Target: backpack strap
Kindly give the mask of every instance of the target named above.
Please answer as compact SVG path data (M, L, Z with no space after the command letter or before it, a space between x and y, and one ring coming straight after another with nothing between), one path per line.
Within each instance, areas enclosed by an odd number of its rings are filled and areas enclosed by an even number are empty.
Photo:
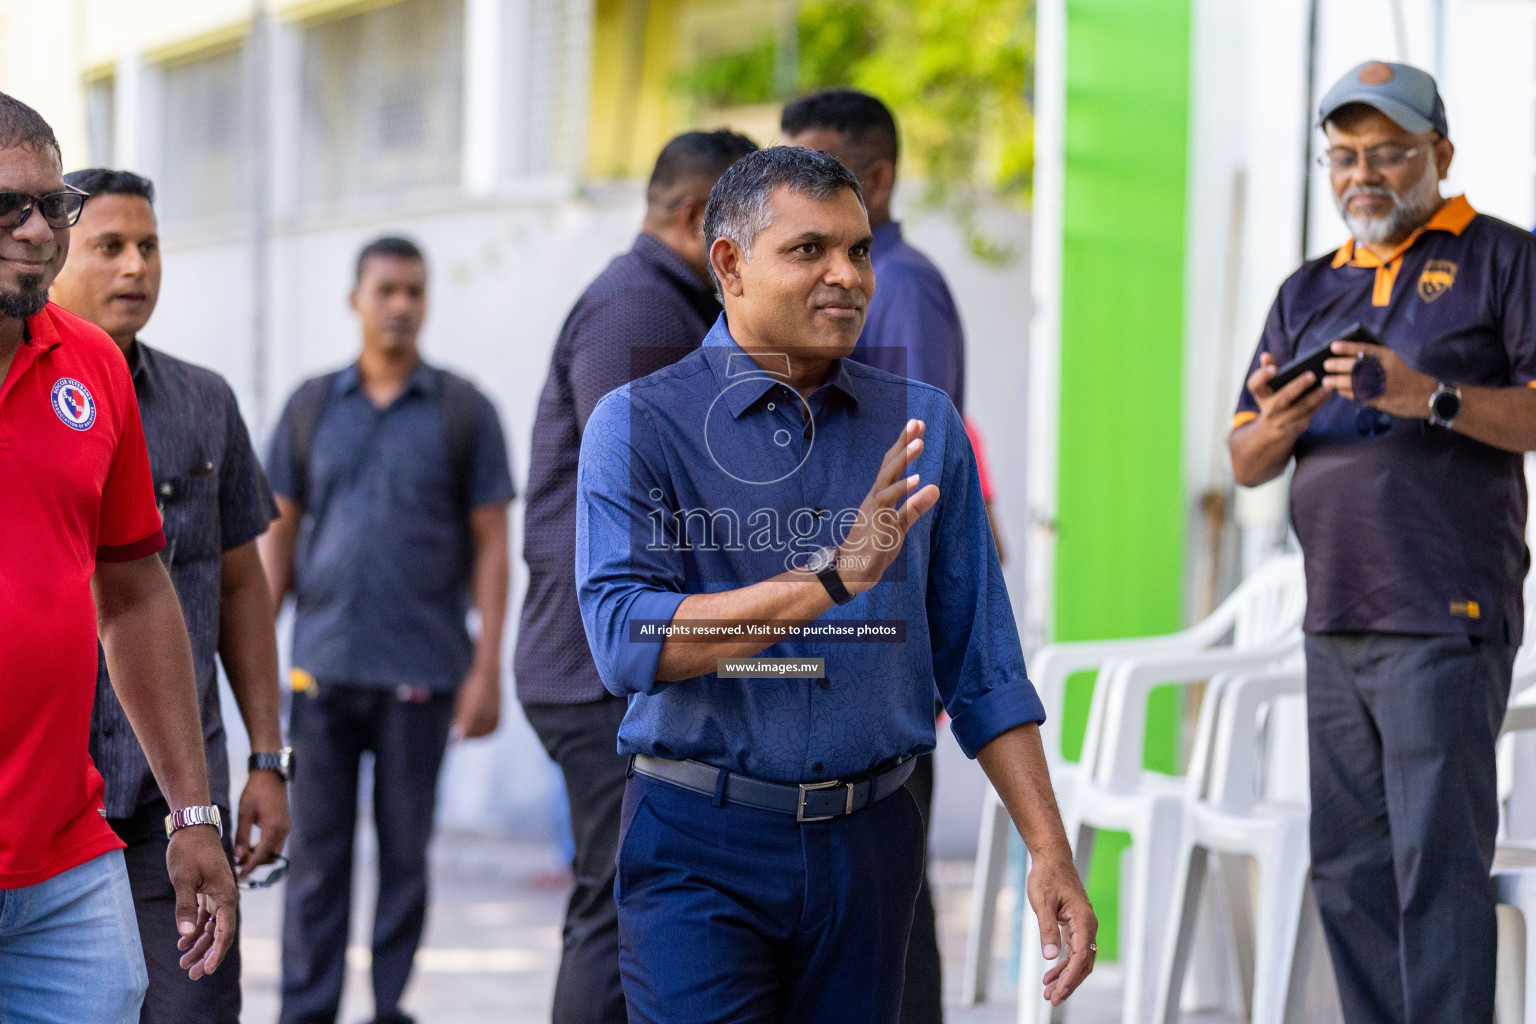
M472 508L473 467L475 434L478 421L477 414L482 397L474 384L465 378L446 370L439 370L440 376L439 399L447 430L454 491L460 517L466 521Z
M298 388L290 402L288 418L289 445L297 487L302 493L293 496L300 505L309 508L312 495L310 471L312 449L320 419L328 403L336 382L343 371L338 370L306 381Z

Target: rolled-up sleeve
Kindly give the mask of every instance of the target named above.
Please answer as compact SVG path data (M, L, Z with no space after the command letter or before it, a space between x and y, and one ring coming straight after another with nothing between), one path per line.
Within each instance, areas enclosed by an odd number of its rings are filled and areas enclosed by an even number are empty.
M617 696L656 692L660 686L655 679L663 636L632 637L630 623L669 623L685 596L683 570L673 545L652 542L658 517L648 513L661 507L668 489L645 452L655 449L655 437L643 412L632 410L627 385L607 395L592 412L583 435L578 472L575 569L579 608L591 651L604 686Z
M944 433L946 446L940 503L936 506L926 603L935 678L941 699L952 719L952 732L966 754L972 758L995 737L1018 725L1044 722L1044 708L1026 672L1020 640L982 498L975 459L959 414L950 406Z

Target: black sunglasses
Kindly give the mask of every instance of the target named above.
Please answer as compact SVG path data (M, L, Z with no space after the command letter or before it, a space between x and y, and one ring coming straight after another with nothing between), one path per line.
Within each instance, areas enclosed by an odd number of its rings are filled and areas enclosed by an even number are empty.
M238 888L249 891L259 890L273 886L284 879L289 872L289 859L279 853L271 870L262 877L254 877L238 880Z
M66 190L41 196L35 196L25 192L9 191L0 192L0 229L13 230L22 226L29 220L34 209L39 210L49 226L54 229L63 229L71 227L77 222L85 201L89 194L66 184Z

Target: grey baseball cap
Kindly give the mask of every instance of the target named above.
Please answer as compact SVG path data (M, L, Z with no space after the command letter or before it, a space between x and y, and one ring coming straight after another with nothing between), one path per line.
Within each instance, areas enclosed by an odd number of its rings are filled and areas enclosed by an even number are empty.
M1336 82L1321 101L1318 112L1318 125L1322 126L1339 108L1352 103L1365 104L1381 112L1406 131L1417 134L1433 129L1443 136L1449 136L1444 106L1433 77L1424 71L1407 64L1369 61L1354 68Z

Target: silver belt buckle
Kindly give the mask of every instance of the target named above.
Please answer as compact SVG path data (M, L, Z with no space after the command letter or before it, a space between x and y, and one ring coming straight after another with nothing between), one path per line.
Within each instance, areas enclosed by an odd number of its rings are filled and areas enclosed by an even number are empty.
M844 814L851 814L853 809L854 791L854 783L837 780L831 780L823 782L810 784L798 784L799 793L796 814L796 823L802 823L829 820L838 815L827 815L807 817L805 813L806 794L811 791L825 790L843 786L847 787L847 798Z

